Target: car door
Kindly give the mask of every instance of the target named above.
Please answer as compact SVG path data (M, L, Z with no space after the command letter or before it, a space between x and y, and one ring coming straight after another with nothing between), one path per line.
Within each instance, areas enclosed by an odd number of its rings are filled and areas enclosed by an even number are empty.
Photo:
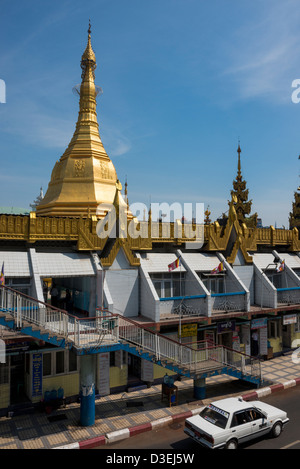
M246 411L247 415L248 418L251 423L251 429L253 437L254 438L261 436L268 433L270 430L270 425L267 419L263 414L262 412L255 408L251 408Z
M242 411L238 411L234 413L232 419L230 429L230 437L237 438L239 443L242 443L251 439L252 437L252 423L249 419L248 413L244 410Z

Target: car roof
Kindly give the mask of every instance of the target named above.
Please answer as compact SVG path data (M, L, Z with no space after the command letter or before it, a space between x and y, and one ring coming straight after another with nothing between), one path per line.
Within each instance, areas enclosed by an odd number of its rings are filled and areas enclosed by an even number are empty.
M251 402L244 401L241 397L237 397L235 398L227 398L212 402L211 405L215 406L225 411L230 412L235 412L239 410L248 409L253 406L253 403Z

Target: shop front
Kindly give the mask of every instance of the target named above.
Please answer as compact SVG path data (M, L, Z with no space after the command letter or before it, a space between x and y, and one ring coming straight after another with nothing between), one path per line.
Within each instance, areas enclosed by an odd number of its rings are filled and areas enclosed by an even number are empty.
M268 321L267 316L263 318L259 318L251 320L251 356L268 356Z
M295 333L297 330L298 319L298 315L296 314L291 314L287 315L284 315L282 319L282 345L283 351L291 349L293 347L293 343L295 335Z
M235 335L236 330L236 321L234 320L229 320L227 321L218 323L217 326L217 344L228 348L232 348L233 344L233 337L237 336Z

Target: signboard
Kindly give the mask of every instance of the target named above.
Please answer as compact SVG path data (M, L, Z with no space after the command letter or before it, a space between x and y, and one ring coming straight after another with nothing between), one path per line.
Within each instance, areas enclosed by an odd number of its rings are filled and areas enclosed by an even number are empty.
M153 362L143 359L141 363L141 377L142 381L149 382L153 382L154 378L153 371Z
M297 323L297 315L295 314L293 315L291 315L283 316L283 325L293 324Z
M109 370L110 364L110 357L108 352L106 353L101 353L99 356L99 395L101 396L105 396L110 394Z
M267 318L259 318L251 321L251 329L257 329L262 328L267 326Z
M240 338L238 334L236 333L235 333L232 338L232 349L236 351L240 351Z
M261 355L267 355L268 352L267 347L267 326L260 328L259 335L259 351Z
M197 336L197 324L185 324L181 326L181 337L192 337Z
M224 322L220 323L219 322L217 326L218 334L223 333L235 331L235 327L236 325L235 320L231 320Z
M42 353L34 353L32 356L32 397L35 397L42 396L42 374L43 364Z

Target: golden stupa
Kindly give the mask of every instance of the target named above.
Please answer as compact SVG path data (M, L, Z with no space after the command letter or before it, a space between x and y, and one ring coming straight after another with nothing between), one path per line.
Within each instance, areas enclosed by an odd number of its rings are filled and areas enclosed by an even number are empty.
M84 216L88 214L103 217L107 211L103 209L103 204L113 204L118 186L116 170L105 150L100 137L96 109L96 102L97 90L95 83L96 58L91 43L91 28L89 24L87 45L81 59L82 77L80 89L79 114L74 134L66 150L54 167L45 197L36 208L37 215L56 216Z

